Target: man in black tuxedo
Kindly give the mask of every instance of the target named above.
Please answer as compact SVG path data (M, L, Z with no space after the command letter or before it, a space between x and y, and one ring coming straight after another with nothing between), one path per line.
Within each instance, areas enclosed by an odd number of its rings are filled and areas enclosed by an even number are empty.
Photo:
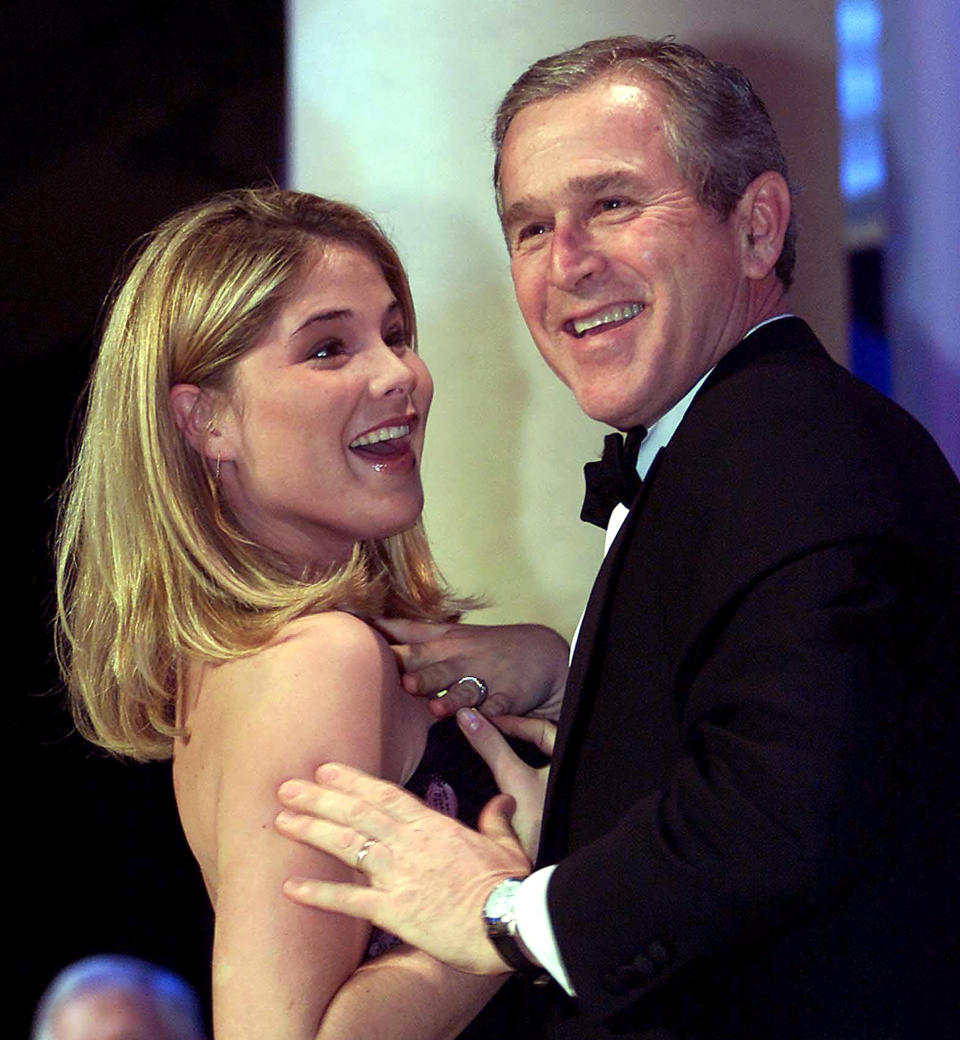
M679 44L630 38L596 42L537 63L512 87L498 113L495 181L519 304L541 354L589 415L631 435L608 444L587 512L612 524L610 547L586 610L565 692L535 872L516 844L498 801L475 835L346 767L324 767L316 791L298 789L289 804L327 817L311 839L367 873L371 887L304 884L290 888L296 899L366 917L463 970L551 975L535 997L537 1027L550 1036L805 1040L943 1037L960 1027L953 981L960 981L960 769L960 486L934 443L910 417L832 362L804 321L787 313L785 298L795 258L787 164L764 107L741 74ZM464 720L486 739L494 730L474 714ZM286 829L303 839L302 820Z

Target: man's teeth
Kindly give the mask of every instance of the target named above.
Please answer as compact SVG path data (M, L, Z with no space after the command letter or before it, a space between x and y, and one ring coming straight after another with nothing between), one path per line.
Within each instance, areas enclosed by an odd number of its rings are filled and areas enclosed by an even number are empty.
M410 425L401 425L380 428L357 438L350 443L350 448L355 448L380 443L389 440L404 437L410 435Z
M617 322L636 316L643 310L643 304L634 303L621 307L615 307L600 314L573 322L573 327L576 334L581 336L584 332L601 325Z

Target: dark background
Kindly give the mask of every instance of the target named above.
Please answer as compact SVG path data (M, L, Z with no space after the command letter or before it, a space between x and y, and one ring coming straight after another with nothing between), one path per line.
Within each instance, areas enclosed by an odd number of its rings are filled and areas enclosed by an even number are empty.
M3 503L7 568L4 630L5 834L5 941L11 997L2 1032L9 1037L27 1036L34 1005L47 982L64 964L87 954L124 951L180 971L208 1002L211 919L207 898L176 819L168 764L133 765L106 758L71 735L51 653L51 568L49 546L56 488L64 476L71 421L87 372L102 302L128 246L168 214L217 190L283 179L284 46L283 3L238 0L195 0L191 3L5 0L0 10L0 235L3 265L0 299L0 411L6 459Z

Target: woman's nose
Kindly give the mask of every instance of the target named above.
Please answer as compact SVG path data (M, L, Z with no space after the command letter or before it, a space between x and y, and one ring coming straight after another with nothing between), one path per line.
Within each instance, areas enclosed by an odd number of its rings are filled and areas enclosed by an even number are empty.
M417 384L417 373L407 359L411 356L411 351L407 348L400 355L391 347L385 344L376 351L377 356L371 380L371 391L376 397L394 394L410 395Z

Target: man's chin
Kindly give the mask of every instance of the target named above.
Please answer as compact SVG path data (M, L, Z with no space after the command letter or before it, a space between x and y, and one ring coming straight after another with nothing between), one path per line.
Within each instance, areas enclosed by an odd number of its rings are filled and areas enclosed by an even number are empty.
M610 394L600 391L592 394L574 394L580 407L587 416L596 421L623 431L628 430L643 424L643 410L636 401L612 402Z

